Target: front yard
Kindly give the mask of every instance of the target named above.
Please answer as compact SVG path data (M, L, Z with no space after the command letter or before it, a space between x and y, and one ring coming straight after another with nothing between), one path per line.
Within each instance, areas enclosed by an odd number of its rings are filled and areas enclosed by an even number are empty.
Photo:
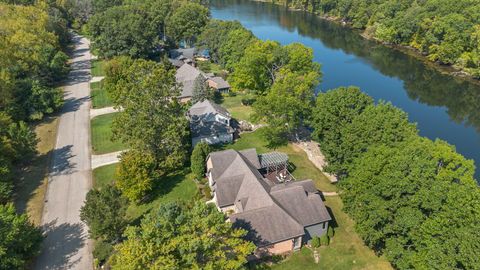
M91 92L92 106L95 109L113 106L113 104L111 100L108 95L107 91L103 88L103 84L101 80L100 82L94 82L90 83Z
M138 205L132 203L127 210L127 218L133 222L138 221L140 217L152 210L157 209L160 204L179 200L182 201L190 201L197 196L197 187L193 180L192 176L189 172L189 168L184 168L184 169L158 180L158 184L155 188L150 201L146 203ZM101 188L112 183L114 181L114 177L117 164L113 164L93 169L93 188Z
M98 116L92 119L91 124L92 144L92 148L93 154L99 155L122 150L126 148L121 142L116 141L112 141L112 134L111 125L116 113L109 114Z
M105 64L105 60L97 59L91 61L91 75L94 77L101 76L105 76L104 68Z

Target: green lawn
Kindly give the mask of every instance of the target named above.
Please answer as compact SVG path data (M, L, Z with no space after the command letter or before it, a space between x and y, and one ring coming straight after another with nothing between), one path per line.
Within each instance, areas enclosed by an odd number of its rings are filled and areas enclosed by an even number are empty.
M253 112L253 110L251 106L245 106L241 104L241 100L247 96L243 94L238 94L235 96L227 96L223 97L223 101L221 103L222 106L228 110L231 114L233 118L237 119L237 121L244 120L251 122L252 122L251 116Z
M115 171L117 166L117 164L110 164L112 165L108 165L97 168L93 170L93 187L99 189L100 189L108 185L113 182L114 178Z
M99 116L92 119L91 123L92 143L92 149L94 154L103 154L122 150L126 148L122 143L118 142L113 142L111 139L112 136L111 125L115 115L115 113L111 113L113 114L108 114Z
M327 247L323 247L319 248L320 260L318 264L314 262L312 250L304 248L300 251L296 252L285 260L268 268L278 270L293 270L297 269L301 270L320 269L381 269L392 269L387 260L382 257L377 257L371 249L365 246L359 236L355 233L353 220L349 218L347 214L342 211L343 204L339 196L327 197L325 203L334 219L333 225L335 229L335 235L332 239L331 244ZM297 180L312 179L315 183L318 189L322 191L338 191L337 187L330 182L323 173L314 166L309 160L305 152L290 143L289 145L274 150L288 154L290 162L294 165L293 174ZM242 134L240 138L233 144L224 146L224 148L240 150L255 147L258 153L265 153L273 150L266 147L266 143L258 130L255 132Z
M160 204L175 201L190 201L195 198L197 191L197 187L187 167L183 170L169 175L160 179L158 186L154 190L151 201L140 205L131 205L127 211L127 215L131 221L137 220L143 215L154 209L158 208Z
M100 76L105 76L104 70L105 60L97 59L91 61L91 74L93 77Z
M159 183L157 187L155 187L152 198L149 202L139 205L131 204L127 210L127 215L130 221L137 221L143 215L154 209L158 208L160 204L178 200L181 201L189 201L196 197L197 191L197 187L193 180L188 168L186 168L182 171L180 171L159 179ZM96 188L101 188L111 183L114 179L114 175L117 164L114 164L105 166L93 170L94 186Z
M197 61L198 67L200 70L206 73L213 73L216 75L220 74L223 70L221 66L217 64L210 61Z
M103 88L103 84L100 80L100 82L94 82L90 84L91 92L92 105L94 109L113 106L113 104L111 100L108 95L107 91Z

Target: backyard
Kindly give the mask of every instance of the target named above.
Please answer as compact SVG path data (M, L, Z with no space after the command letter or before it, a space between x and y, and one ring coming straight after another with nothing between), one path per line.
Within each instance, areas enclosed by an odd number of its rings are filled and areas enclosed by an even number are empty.
M111 125L116 113L109 114L98 116L92 119L91 124L92 144L92 148L93 154L99 155L122 150L126 148L121 142L116 141L112 141L112 134Z
M312 251L308 248L303 248L301 251L295 252L285 260L277 264L271 266L261 265L261 269L289 270L302 269L300 270L320 269L392 269L390 265L386 259L382 257L377 257L371 249L367 247L355 232L353 220L348 217L342 210L343 206L342 200L337 196L325 196L325 203L331 214L333 219L332 225L335 230L335 236L332 238L329 246L319 248L320 261L317 265L314 261ZM310 179L314 181L317 188L321 191L338 191L337 187L329 181L327 177L311 163L304 151L291 144L275 149L270 149L266 147L266 143L258 130L255 132L242 134L240 138L233 144L227 145L222 148L227 149L234 149L239 150L255 147L258 153L263 153L271 151L277 151L287 153L293 168L292 173L297 180Z
M253 111L251 106L246 106L241 103L241 100L248 97L247 95L243 94L237 94L234 96L227 96L229 95L224 96L220 102L221 106L225 108L231 113L232 117L239 121L242 120L252 122L251 116Z

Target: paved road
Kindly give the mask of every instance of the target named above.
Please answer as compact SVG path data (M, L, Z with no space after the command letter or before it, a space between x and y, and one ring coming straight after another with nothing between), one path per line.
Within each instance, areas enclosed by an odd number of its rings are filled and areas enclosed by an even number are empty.
M87 270L92 269L91 245L87 233L87 228L80 220L79 211L84 201L86 194L91 187L90 138L90 117L89 113L90 105L89 93L90 67L89 41L76 35L74 39L75 47L71 72L65 88L65 102L59 124L56 145L54 150L44 211L42 219L42 223L46 236L41 254L37 260L35 269L72 269Z

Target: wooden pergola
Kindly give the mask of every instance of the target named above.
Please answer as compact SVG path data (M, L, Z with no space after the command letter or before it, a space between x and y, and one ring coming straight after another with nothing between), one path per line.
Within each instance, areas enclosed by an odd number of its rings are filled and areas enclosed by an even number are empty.
M284 153L276 152L269 152L271 153L261 154L260 153L259 158L260 164L262 169L265 169L267 174L272 171L278 172L279 170L283 170L288 168L288 155Z

